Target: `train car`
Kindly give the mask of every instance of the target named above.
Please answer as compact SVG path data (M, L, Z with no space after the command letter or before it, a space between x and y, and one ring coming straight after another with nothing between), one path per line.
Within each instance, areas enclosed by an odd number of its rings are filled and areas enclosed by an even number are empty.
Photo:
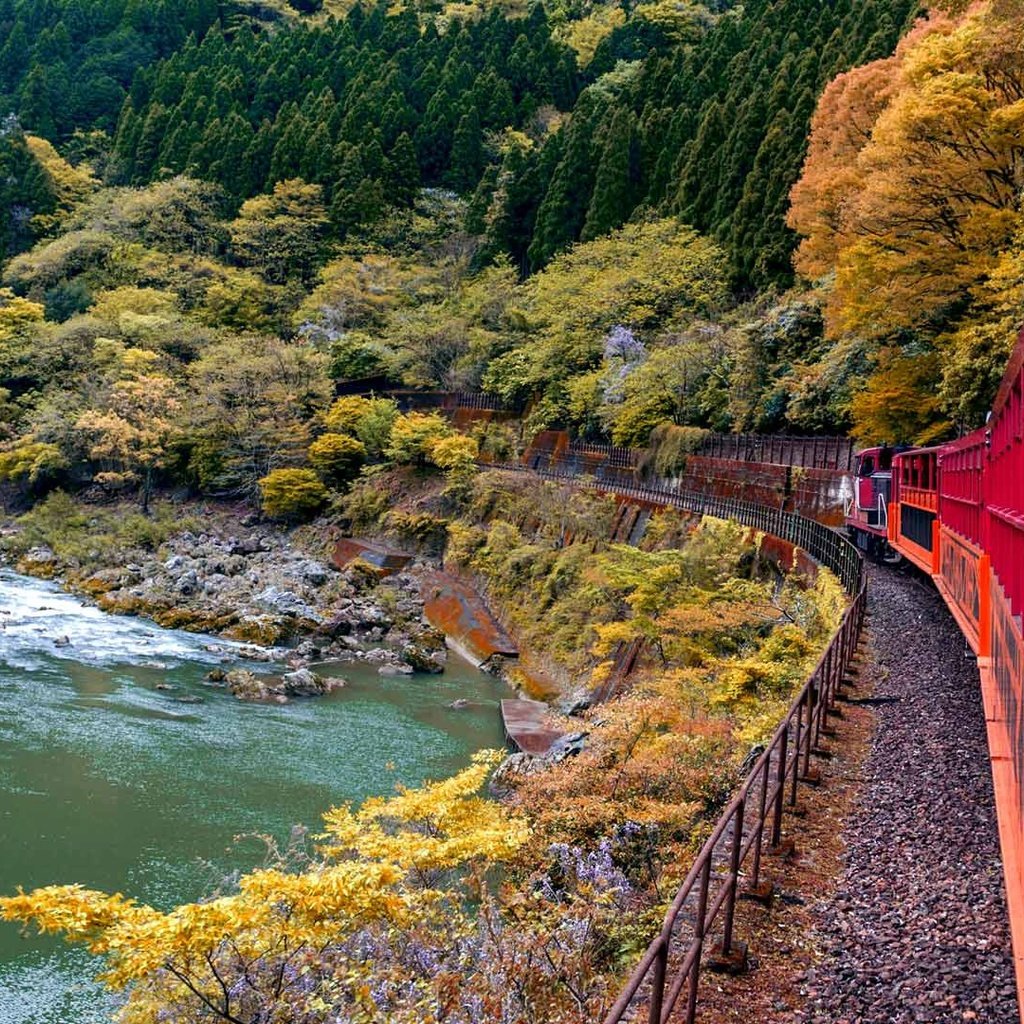
M1024 1007L1024 626L1024 331L1019 338L986 425L961 438L937 447L894 451L887 467L880 448L867 449L858 454L854 501L850 502L847 525L863 551L878 553L884 523L887 549L929 573L977 659L986 723L1020 1003Z
M845 514L847 533L856 546L874 559L889 561L898 560L898 556L889 545L889 508L891 497L893 460L900 450L887 446L877 446L856 452L853 493L847 500Z
M892 459L891 484L888 508L887 533L888 544L893 551L931 576L938 572L939 537L938 532L939 473L938 460L941 447L913 449L897 452Z

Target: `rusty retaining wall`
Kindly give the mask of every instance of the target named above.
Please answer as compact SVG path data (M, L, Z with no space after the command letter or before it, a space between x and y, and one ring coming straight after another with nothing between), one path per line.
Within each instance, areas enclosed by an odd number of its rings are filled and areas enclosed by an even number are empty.
M851 475L843 469L814 468L755 461L746 461L695 454L688 457L684 469L670 479L643 476L643 460L639 451L599 445L588 445L570 441L565 431L543 431L535 437L523 455L522 464L530 469L588 476L611 486L647 485L706 494L714 497L747 501L799 514L830 526L843 525L846 498L852 494L853 484Z

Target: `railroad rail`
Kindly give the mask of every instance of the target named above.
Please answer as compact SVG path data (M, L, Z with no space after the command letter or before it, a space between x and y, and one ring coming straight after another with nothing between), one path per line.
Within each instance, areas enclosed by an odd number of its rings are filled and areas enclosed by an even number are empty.
M820 777L812 759L822 752L822 738L834 735L829 718L857 651L866 608L866 583L862 559L854 546L830 528L799 515L752 503L658 486L594 480L568 470L535 470L515 464L500 467L560 482L586 486L642 504L728 519L781 538L802 549L837 575L851 599L839 627L767 745L712 830L665 915L663 923L604 1020L604 1024L646 1019L649 1024L666 1024L670 1019L692 1024L697 1020L699 985L703 970L734 970L746 963L746 945L735 936L735 909L743 896L766 900L772 889L764 877L765 857L789 852L791 845L783 836L784 809L798 806L800 784L815 784Z

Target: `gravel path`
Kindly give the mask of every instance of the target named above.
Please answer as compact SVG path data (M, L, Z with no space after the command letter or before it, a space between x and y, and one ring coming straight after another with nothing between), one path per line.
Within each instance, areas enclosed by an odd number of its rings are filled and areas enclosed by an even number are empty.
M964 656L964 644L936 592L906 574L873 566L869 583L870 636L878 716L877 733L863 771L865 782L862 800L845 826L846 866L836 891L818 909L817 940L826 953L822 965L807 974L805 984L810 997L807 1019L815 1024L894 1024L974 1020L988 1024L1017 1024L1018 1014L983 714L975 663Z

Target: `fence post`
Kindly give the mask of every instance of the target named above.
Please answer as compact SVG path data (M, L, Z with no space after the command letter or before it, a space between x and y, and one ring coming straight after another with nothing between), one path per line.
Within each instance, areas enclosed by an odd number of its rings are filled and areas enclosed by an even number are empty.
M795 731L793 750L793 773L790 792L789 805L792 808L797 806L797 795L800 758L801 758L803 702L801 699L796 708Z
M773 808L773 820L771 838L771 848L779 848L781 841L783 807L785 796L786 772L786 765L788 754L788 737L789 729L788 723L781 733L776 768L776 793Z
M732 952L735 907L739 882L739 874L743 836L746 797L745 793L737 805L736 813L734 817L732 843L730 858L730 878L728 895L726 899L721 952L724 957L729 957Z
M656 958L653 965L652 987L648 1012L648 1024L661 1024L661 1020L666 981L668 954L668 942L663 933L659 938L660 944Z
M696 1017L698 983L704 939L706 932L706 914L707 910L712 857L706 856L701 874L694 945L696 953L690 972L685 1024L694 1024Z

